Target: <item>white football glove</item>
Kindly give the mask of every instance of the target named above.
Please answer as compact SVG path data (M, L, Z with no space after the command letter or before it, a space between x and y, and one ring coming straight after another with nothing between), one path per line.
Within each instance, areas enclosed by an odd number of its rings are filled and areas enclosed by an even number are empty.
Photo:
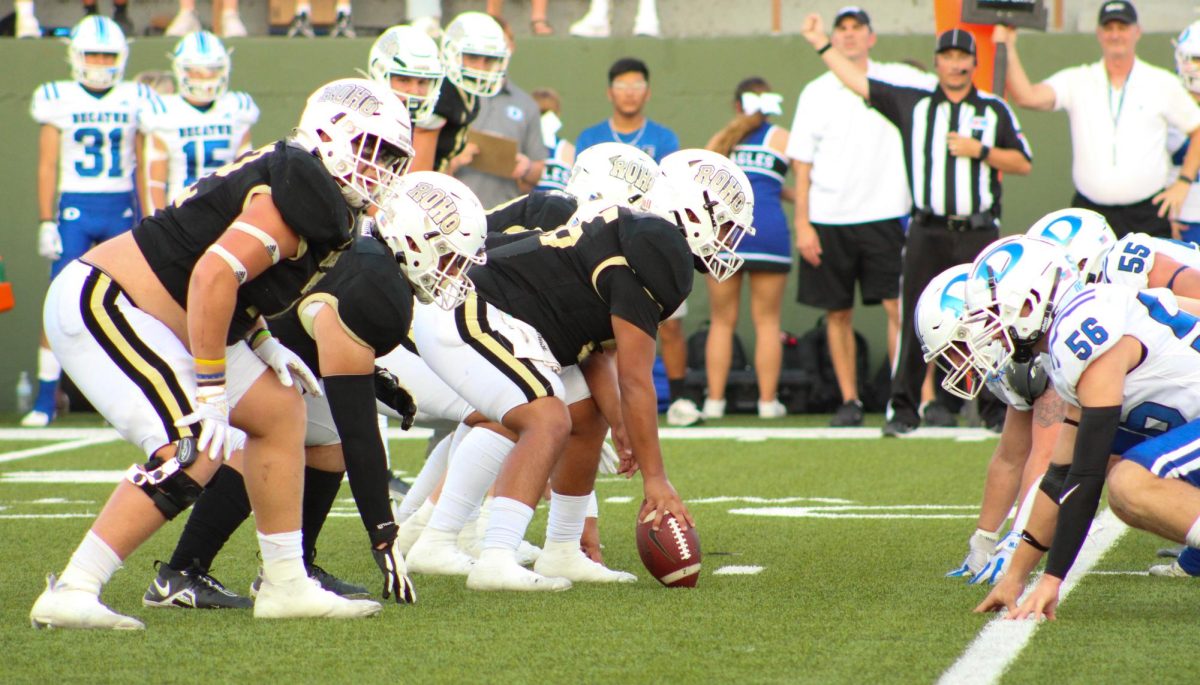
M197 441L197 449L202 453L208 448L209 458L214 460L220 457L227 461L233 452L245 446L246 433L229 424L229 409L225 386L202 386L197 389L195 402L196 410L175 422L175 427L184 427L200 423L200 434Z
M1011 564L1011 558L1019 545L1022 538L1020 532L1010 531L997 545L991 557L983 568L970 579L969 584L994 584L1007 572Z
M40 223L38 231L38 252L41 257L51 260L57 260L62 257L63 247L61 237L58 228L57 222L49 220Z
M323 392L315 376L299 356L287 348L274 337L267 336L265 340L253 349L256 355L276 373L279 380L285 387L291 387L298 382L305 392L317 397L323 396Z
M402 552L398 547L395 539L383 549L372 548L372 554L383 576L384 584L382 596L385 600L394 595L396 603L416 603L417 599L415 588L407 574L407 566Z
M948 577L964 577L970 579L982 570L997 543L997 538L975 532L969 540L969 551L961 565L957 568L945 574Z

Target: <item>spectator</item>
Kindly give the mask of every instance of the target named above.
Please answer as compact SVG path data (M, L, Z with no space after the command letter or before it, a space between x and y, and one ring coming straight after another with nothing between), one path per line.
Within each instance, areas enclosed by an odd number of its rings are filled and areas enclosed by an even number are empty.
M584 130L575 141L577 154L598 143L617 142L637 147L650 156L657 164L664 157L679 149L678 136L670 129L647 118L644 111L651 94L649 69L641 59L626 57L617 60L609 69L607 96L613 107L612 116L607 120ZM672 425L691 425L703 419L700 410L692 400L683 397L684 384L687 368L686 340L683 333L682 320L687 312L686 302L659 328L662 356L670 386L670 396L674 399L668 413L668 422Z
M531 0L531 30L534 35L551 35L555 32L547 20L547 10L548 0ZM486 13L499 18L502 14L504 0L487 0Z
M472 168L469 163L474 154L474 146L468 145L454 166L459 167L456 176L474 192L485 208L495 207L531 190L542 176L547 153L542 137L538 104L506 76L496 96L483 99L478 116L471 125L472 129L512 139L517 143L516 163L510 177L500 177ZM510 56L515 53L515 45L510 26L503 18L494 17L503 30Z
M16 17L15 34L15 38L39 38L43 34L39 23L35 15L34 6L34 0L16 0L14 3L14 9Z
M113 10L112 19L121 29L126 36L134 35L134 27L128 16L127 10L128 6L128 0L113 0ZM98 14L99 10L97 0L83 0L83 6L86 16Z
M546 87L534 90L531 95L537 104L541 113L541 126L544 144L548 154L542 176L535 190L564 190L575 160L575 146L570 140L559 138L557 133L562 129L560 95L554 89Z
M1200 102L1200 20L1192 24L1182 32L1175 42L1175 55L1178 75L1193 99ZM1173 237L1195 243L1200 243L1200 188L1193 185L1179 213L1178 222L1173 228ZM1182 164L1190 145L1187 137L1177 129L1173 128L1169 132L1169 146L1173 153L1173 163L1178 166Z
M294 17L286 33L288 38L299 36L311 39L315 34L311 21L311 2L307 0L300 0L295 4ZM329 37L339 37L354 38L357 34L353 27L351 17L351 0L336 0L335 9L335 23L329 33Z
M901 289L902 305L899 346L893 365L892 393L883 434L891 437L911 432L919 425L918 400L927 369L912 320L916 301L930 280L948 267L971 261L983 247L998 238L1001 203L1000 172L1025 175L1032 169L1031 154L1015 116L1004 102L993 95L976 90L971 82L976 66L975 40L968 32L952 28L937 39L934 63L938 86L925 88L898 86L871 78L839 51L833 51L817 14L807 16L802 33L835 75L852 91L865 98L900 130L914 209L903 257Z
M225 0L221 5L219 18L217 14L217 3L213 7L213 22L214 32L218 32L218 25L220 35L225 38L244 37L248 35L246 28L240 17L239 10L239 0ZM165 32L166 36L181 37L203 29L195 9L195 0L180 0L178 13L168 26Z
M610 37L611 29L609 18L610 0L591 0L588 11L583 18L572 24L569 30L571 35L583 37L602 38ZM637 13L635 17L633 31L634 35L641 36L660 37L660 29L656 4L656 0L638 0Z
M738 316L743 274L750 273L751 313L755 329L755 347L754 362L759 392L758 413L761 418L777 418L786 415L786 409L776 398L782 359L780 324L782 297L791 263L790 233L780 200L795 198L783 182L788 169L788 131L771 123L768 116L781 114L781 96L770 92L768 83L760 77L750 77L739 83L735 90L733 119L710 139L705 148L728 157L746 173L752 186L754 199L753 225L757 232L742 241L737 252L745 259L743 267L723 283L707 277L711 316L705 358L708 389L702 412L705 418L720 418L726 411L725 391L732 354L732 340Z
M796 245L800 254L798 302L825 310L827 344L843 402L830 423L834 426L861 426L864 417L855 362L857 353L852 319L856 281L863 305L882 304L887 318L887 360L894 359L900 317L898 303L904 234L901 220L911 211L911 196L904 180L904 158L897 129L829 71L806 84L799 98L787 152L796 171ZM906 65L871 61L868 55L876 40L867 12L858 7L845 7L835 16L831 45L861 73L894 84L933 87L936 78Z
M1035 86L1028 78L1016 50L1016 31L999 25L993 33L994 42L1008 46L1007 88L1015 104L1037 110L1066 110L1070 119L1073 154L1072 175L1076 191L1071 205L1100 212L1119 236L1136 231L1169 238L1171 229L1168 217L1175 218L1200 168L1200 109L1177 79L1165 70L1146 63L1136 57L1136 46L1141 34L1134 5L1124 0L1111 0L1101 5L1096 32L1102 55L1100 62L1064 69ZM1179 174L1163 188L1171 170L1166 136L1170 126L1187 133L1191 143Z

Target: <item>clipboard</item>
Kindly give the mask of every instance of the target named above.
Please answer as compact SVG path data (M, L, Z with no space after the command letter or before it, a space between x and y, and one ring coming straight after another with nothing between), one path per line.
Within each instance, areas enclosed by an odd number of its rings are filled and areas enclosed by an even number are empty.
M484 173L509 179L516 167L517 141L513 139L473 129L468 129L468 143L475 144L479 150L468 166Z

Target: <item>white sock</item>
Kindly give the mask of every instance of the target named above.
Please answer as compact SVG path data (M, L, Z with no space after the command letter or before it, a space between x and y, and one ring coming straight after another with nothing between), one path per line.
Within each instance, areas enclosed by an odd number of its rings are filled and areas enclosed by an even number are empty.
M566 542L573 541L577 543L581 538L587 513L589 495L575 496L565 495L552 491L549 509L546 537L546 542Z
M311 2L297 2L295 6L294 16L307 15L311 15Z
M1032 512L1033 505L1040 487L1042 477L1038 477L1031 485L1021 502L1011 528L1012 532L1022 532L1027 524Z
M599 515L598 508L598 500L594 489L588 496L588 500L586 518L591 518L598 519Z
M607 20L609 13L609 0L591 0L590 7L588 13L591 15L598 15Z
M657 16L656 0L639 0L638 4L637 13L637 17L649 17L653 18Z
M440 531L458 532L464 527L473 512L477 510L498 474L515 443L500 435L485 428L473 428L459 444L447 473L444 485L428 527Z
M1200 518L1197 518L1188 531L1185 538L1186 543L1191 547L1196 548L1200 548Z
M272 534L257 533L263 564L263 573L266 580L276 584L283 584L307 576L302 559L302 531L296 530L287 532Z
M532 508L519 501L505 497L496 497L492 503L489 525L482 546L482 550L497 549L515 552L524 536L534 512Z
M34 4L33 0L18 0L14 3L16 14L19 16L25 18L30 18L34 16Z
M43 347L39 347L38 352L38 379L42 381L59 381L61 373L61 366L57 359L51 350Z
M447 435L434 447L410 489L399 506L396 517L396 523L402 523L413 515L426 501L441 480L445 473L451 449L452 435Z
M61 575L60 580L71 587L98 595L102 587L122 565L122 561L115 551L90 529L73 554L66 568Z

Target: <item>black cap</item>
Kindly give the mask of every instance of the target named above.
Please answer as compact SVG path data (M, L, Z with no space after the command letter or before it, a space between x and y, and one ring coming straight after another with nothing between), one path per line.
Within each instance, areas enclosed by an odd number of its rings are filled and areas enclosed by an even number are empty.
M1117 21L1127 24L1138 24L1137 12L1132 3L1125 0L1112 0L1103 3L1099 11L1098 24L1103 25L1110 21Z
M870 26L870 19L867 13L861 8L857 6L845 6L840 9L836 15L833 24L836 28L845 18L853 18L862 25Z
M976 55L976 46L974 37L970 32L962 29L955 28L944 32L939 36L935 53L940 53L947 50L953 49L957 49L972 55Z

